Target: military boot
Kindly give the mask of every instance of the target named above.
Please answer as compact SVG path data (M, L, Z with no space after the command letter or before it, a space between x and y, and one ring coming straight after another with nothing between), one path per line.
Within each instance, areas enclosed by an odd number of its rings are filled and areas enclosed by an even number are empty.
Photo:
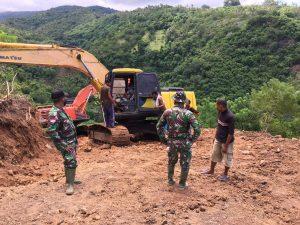
M175 184L174 177L174 170L175 166L171 165L169 165L168 168L168 184L169 186L173 186Z
M67 172L66 171L68 169L65 168L65 174L66 180L66 184L68 184ZM75 178L74 183L75 184L80 184L83 183ZM76 168L75 170L75 175L76 173Z
M187 181L189 170L185 171L181 170L181 174L180 178L179 187L180 190L185 190L188 186Z
M66 168L66 178L68 183L67 184L66 194L68 195L72 195L74 192L74 185L75 175L76 169L74 169Z
M64 168L65 176L66 180L66 184L68 184L69 183L67 173L67 168Z

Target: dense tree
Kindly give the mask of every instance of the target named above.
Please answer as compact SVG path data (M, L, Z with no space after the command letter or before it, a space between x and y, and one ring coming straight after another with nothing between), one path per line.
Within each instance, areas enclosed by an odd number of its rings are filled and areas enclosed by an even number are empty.
M251 108L256 111L259 115L259 120L261 128L266 131L276 134L279 133L286 137L300 136L300 91L296 91L296 89L291 84L283 83L276 79L273 79L264 85L263 85L261 89L252 93L251 100Z
M203 9L210 9L210 6L205 4L204 4L200 7Z
M242 130L260 130L259 117L259 116L258 112L250 107L250 97L251 97L248 93L246 96L238 98L233 101L229 101L230 109L235 113L236 127Z
M275 6L279 5L279 2L275 0L264 0L263 5L268 6Z
M238 0L225 0L224 2L224 6L227 7L233 6L237 6L241 5L240 1Z

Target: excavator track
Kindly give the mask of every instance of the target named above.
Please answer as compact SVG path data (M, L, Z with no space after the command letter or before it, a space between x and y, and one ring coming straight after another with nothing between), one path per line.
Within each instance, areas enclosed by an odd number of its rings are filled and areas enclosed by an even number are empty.
M130 144L130 135L127 128L123 126L117 126L114 128L108 128L100 124L87 125L88 129L89 138L96 142L105 143L107 143L114 146L126 146Z

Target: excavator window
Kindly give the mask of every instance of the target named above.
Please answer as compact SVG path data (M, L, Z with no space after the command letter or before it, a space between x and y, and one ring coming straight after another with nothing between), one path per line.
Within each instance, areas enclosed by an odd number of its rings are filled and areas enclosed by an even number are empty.
M159 91L160 89L158 79L156 74L154 73L141 73L137 74L137 83L136 85L137 89L138 101L139 111L152 111L155 106L153 102L152 96L152 92L155 91Z
M112 95L113 97L116 101L117 105L115 109L117 113L126 112L134 112L136 109L136 101L135 103L136 97L134 75L132 74L116 74L114 78L112 91Z
M114 81L113 85L112 94L113 98L118 98L116 97L124 96L124 95L126 91L125 88L126 90L126 84L124 79L120 78L116 78Z

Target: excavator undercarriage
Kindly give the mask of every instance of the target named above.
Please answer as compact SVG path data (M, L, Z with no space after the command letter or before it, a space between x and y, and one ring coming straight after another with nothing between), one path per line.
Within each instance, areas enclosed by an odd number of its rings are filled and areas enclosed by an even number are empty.
M130 140L131 136L129 133L127 128L123 126L117 126L113 128L108 128L106 127L101 124L95 124L87 126L88 134L89 138L93 140L94 142L99 143L107 143L111 145L118 146L125 146L130 144Z

